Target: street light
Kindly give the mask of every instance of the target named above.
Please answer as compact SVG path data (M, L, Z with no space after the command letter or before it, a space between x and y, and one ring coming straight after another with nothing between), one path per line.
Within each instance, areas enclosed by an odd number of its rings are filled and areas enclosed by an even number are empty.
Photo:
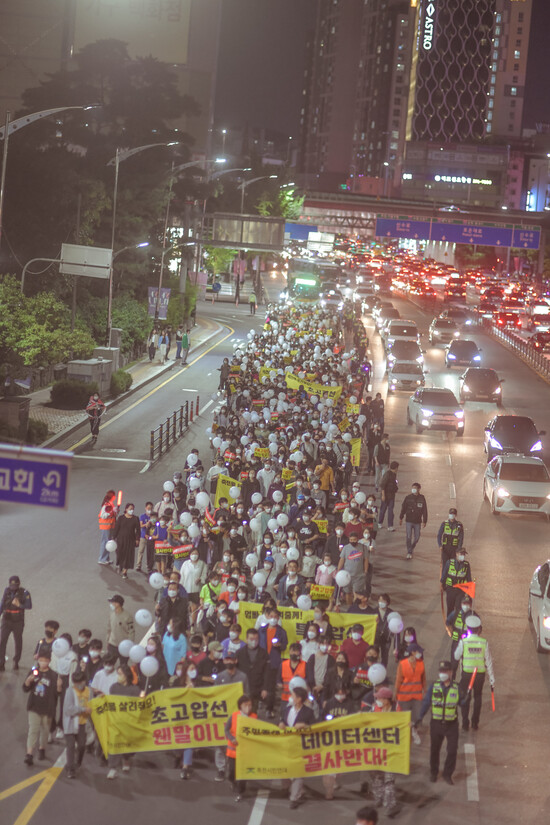
M0 139L4 139L1 174L0 175L0 244L1 244L3 221L3 210L8 149L8 141L10 136L16 131L40 119L63 112L70 110L85 110L96 108L93 104L85 106L68 106L39 111L22 117L14 121L10 121L10 111L6 111L6 117L5 126L0 129Z
M108 162L107 166L115 165L115 174L112 213L111 251L114 249L118 184L119 168L120 162L125 160L147 149L157 147L164 147L178 145L179 142L172 142L156 143L144 145L124 150L120 150L117 146L115 157ZM112 311L113 285L113 260L111 257L111 263L109 275L108 309L107 318L107 347L110 347L111 341Z
M226 141L227 129L222 129L222 156L225 157L225 145Z
M240 214L243 214L244 210L244 201L245 191L248 186L260 180L267 179L275 179L279 177L276 175L265 175L256 177L247 181L243 181L237 188L241 188L241 205Z

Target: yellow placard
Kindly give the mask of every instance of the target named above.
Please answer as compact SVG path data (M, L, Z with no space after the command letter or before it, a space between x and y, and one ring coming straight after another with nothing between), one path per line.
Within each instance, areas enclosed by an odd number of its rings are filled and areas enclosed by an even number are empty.
M227 498L230 503L234 501L229 494L229 490L233 487L241 488L242 482L222 474L218 474L217 479L215 498L215 508L219 507L220 498L224 497Z
M331 586L312 584L310 589L309 594L312 599L328 600L329 602L332 598L334 593L335 587Z
M332 630L333 644L341 645L354 624L360 624L364 627L363 638L369 645L374 643L377 620L377 615L362 615L347 613L328 612L327 614ZM314 620L314 610L301 610L297 608L289 608L279 606L280 622L287 634L289 647L292 642L299 642L304 638L307 623ZM237 619L242 629L242 636L246 638L246 631L255 626L256 621L262 612L262 606L254 602L241 601L239 605ZM282 652L283 658L288 656L288 648Z
M410 771L410 711L400 712L360 713L339 717L301 729L291 728L280 729L269 723L239 715L237 719L236 778L241 780L256 779L264 780L309 777L372 770L408 775Z
M316 384L311 382L306 379L301 379L291 373L286 373L285 380L288 388L292 390L298 390L301 385L308 395L317 395L321 397L325 395L335 401L339 399L342 391L342 387L338 385L325 386L321 384Z
M254 456L265 460L271 458L271 454L269 448L256 447L254 452Z
M353 467L360 467L361 451L361 438L352 438L349 443L350 447L350 457L351 463Z
M346 406L346 411L347 415L358 415L360 412L360 404L355 404L347 403Z
M338 427L341 433L345 432L348 428L350 425L349 419L346 416L338 425Z
M292 479L294 474L292 470L289 468L283 468L281 472L281 476L283 481L288 481Z
M103 751L104 755L192 748L222 746L226 743L224 728L227 717L237 709L237 701L243 692L242 683L201 688L175 688L154 692L143 698L114 695L98 697L90 702L92 713L91 717Z
M326 535L328 532L328 519L312 519L313 523L315 523L319 529L319 533L322 534Z

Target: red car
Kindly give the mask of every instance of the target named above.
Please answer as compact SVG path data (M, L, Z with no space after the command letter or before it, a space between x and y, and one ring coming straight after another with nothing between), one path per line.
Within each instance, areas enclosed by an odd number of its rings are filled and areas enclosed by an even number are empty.
M521 329L522 323L517 313L506 311L500 311L494 314L494 323L501 328L510 328Z

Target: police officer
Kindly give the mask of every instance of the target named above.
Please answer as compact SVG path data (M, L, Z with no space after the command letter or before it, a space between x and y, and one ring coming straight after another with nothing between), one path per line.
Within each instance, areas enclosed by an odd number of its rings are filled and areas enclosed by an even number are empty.
M482 630L481 620L478 616L472 615L466 619L467 636L459 640L454 655L456 661L461 661L462 667L462 676L459 684L462 698L462 729L467 732L470 726L469 715L471 694L473 691L474 701L472 720L472 730L478 729L481 710L482 694L486 673L488 673L490 684L493 689L495 682L492 658L487 640L480 635ZM473 683L472 691L468 690L476 667L477 671Z
M438 545L441 552L441 557L440 576L443 567L447 561L451 559L462 546L464 537L464 529L462 523L457 520L457 512L456 508L450 508L448 517L439 527L437 538Z
M456 551L456 556L447 561L444 565L440 581L442 592L446 592L447 610L447 615L453 611L458 600L459 595L462 591L455 587L456 584L461 584L472 581L470 564L465 557L467 550L463 547Z
M470 595L464 594L460 604L456 600L454 610L446 617L446 624L451 636L451 652L450 657L453 668L453 680L455 677L458 666L458 662L455 660L454 655L458 642L466 632L466 620L470 615L479 616L473 609L473 603Z
M458 720L458 706L460 699L459 685L452 678L452 666L450 661L445 660L439 663L439 677L437 681L430 685L422 701L417 727L421 724L423 718L431 707L432 715L430 726L430 781L435 782L438 776L441 747L445 738L447 741L447 753L443 769L442 777L447 784L453 785L452 775L456 766L459 733Z
M13 634L15 647L13 663L13 669L18 671L22 650L22 643L25 615L25 611L32 609L32 603L30 593L25 589L21 587L20 578L14 575L10 577L8 586L4 591L0 605L1 624L0 631L0 671L5 671L5 655L9 636Z

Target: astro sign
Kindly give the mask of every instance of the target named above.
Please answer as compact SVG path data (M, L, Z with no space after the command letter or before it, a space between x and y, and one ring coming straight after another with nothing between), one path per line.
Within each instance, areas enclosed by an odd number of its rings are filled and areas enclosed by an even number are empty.
M422 38L422 42L424 51L430 51L434 44L434 35L436 6L436 0L428 0L425 11Z

